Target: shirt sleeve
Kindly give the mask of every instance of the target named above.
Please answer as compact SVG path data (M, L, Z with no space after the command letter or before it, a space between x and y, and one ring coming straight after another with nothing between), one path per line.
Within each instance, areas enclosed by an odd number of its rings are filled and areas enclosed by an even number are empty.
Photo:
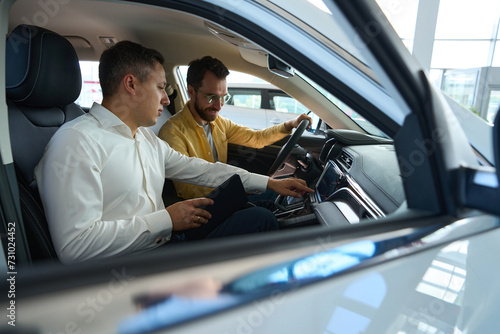
M261 148L271 144L283 138L291 133L293 131L288 131L283 123L261 130L255 130L235 123L228 119L224 119L224 125L226 128L225 132L229 143L255 148Z
M214 188L212 187L201 186L193 184L185 183L186 182L173 181L174 186L178 197L186 199L190 199L195 198L204 197L210 193Z
M114 220L103 220L103 198L104 194L100 174L103 162L103 158L99 153L98 143L78 131L70 129L65 129L56 133L47 147L44 156L35 170L35 174L48 222L50 232L56 251L61 262L67 264L97 258L104 258L143 251L154 248L166 242L170 237L172 226L171 218L166 210L161 210L143 215L124 217Z
M211 163L199 158L193 157L188 157L171 148L166 142L162 141L165 159L165 177L177 181L209 187L216 187L235 174L240 175L244 187L247 192L254 193L260 193L266 191L269 177L249 172L241 168L218 162L216 163Z

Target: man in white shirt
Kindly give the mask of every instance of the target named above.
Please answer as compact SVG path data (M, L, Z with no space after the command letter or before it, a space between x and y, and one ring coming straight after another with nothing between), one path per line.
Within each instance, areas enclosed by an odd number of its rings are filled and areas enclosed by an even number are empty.
M35 170L35 174L55 248L61 262L70 263L140 252L155 248L169 241L173 231L181 231L198 227L207 222L211 214L199 207L213 203L212 199L200 198L179 202L165 208L161 196L164 180L166 178L213 187L217 186L233 174L239 174L247 192L261 192L270 189L287 196L299 197L312 190L301 180L292 178L276 180L221 163L212 164L200 159L187 157L172 149L146 127L154 125L169 100L165 90L167 84L163 67L163 56L156 51L132 42L125 41L118 43L103 53L100 60L99 73L103 97L102 105L94 104L89 113L62 126L48 144L44 156ZM214 231L209 237L256 232L277 229L276 219L272 213L262 208L251 208L230 218Z

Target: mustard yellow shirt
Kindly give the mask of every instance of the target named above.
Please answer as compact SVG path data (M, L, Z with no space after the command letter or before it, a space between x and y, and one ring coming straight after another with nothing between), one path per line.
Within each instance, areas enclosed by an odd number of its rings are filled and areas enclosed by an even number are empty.
M161 139L165 140L172 148L185 155L191 157L197 157L210 162L215 162L212 151L203 127L198 124L193 117L189 108L189 101L180 112L170 118L161 128L158 135ZM215 121L209 123L211 127L213 140L218 156L218 161L227 163L228 145L230 143L253 148L260 148L273 143L283 138L292 132L285 129L284 123L262 130L255 130L235 123L230 120L219 115ZM174 181L175 188L178 196L187 199L206 196L213 188L205 187Z

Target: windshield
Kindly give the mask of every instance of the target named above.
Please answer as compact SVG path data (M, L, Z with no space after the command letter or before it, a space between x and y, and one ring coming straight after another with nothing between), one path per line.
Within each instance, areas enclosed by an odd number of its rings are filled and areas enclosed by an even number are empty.
M389 138L386 134L381 131L374 125L360 115L346 104L336 97L315 83L304 75L296 71L296 74L306 81L312 86L320 93L328 99L334 104L345 114L349 117L359 126L368 133L372 135L380 137Z
M322 63L321 59L318 59L319 64L329 73L340 80L372 105L375 112L381 112L386 115L398 125L402 125L406 116L410 113L410 109L386 73L370 52L359 35L346 20L339 10L335 10L333 3L327 7L322 1L312 0L297 2L292 2L284 0L269 0L265 2L275 5L273 10L285 19L291 21L308 35L312 36L325 47L325 51L333 55L328 63ZM331 88L325 90L306 79L314 87L346 114L363 129L373 135L387 137L359 114L367 111L357 110L356 103L349 102L350 109L345 103L343 96L342 100L330 94Z

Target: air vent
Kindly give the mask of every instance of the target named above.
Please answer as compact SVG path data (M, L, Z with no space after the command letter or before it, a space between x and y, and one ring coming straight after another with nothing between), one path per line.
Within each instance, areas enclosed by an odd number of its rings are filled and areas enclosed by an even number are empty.
M348 169L350 169L352 165L353 161L353 158L345 152L342 152L339 158L340 162Z

